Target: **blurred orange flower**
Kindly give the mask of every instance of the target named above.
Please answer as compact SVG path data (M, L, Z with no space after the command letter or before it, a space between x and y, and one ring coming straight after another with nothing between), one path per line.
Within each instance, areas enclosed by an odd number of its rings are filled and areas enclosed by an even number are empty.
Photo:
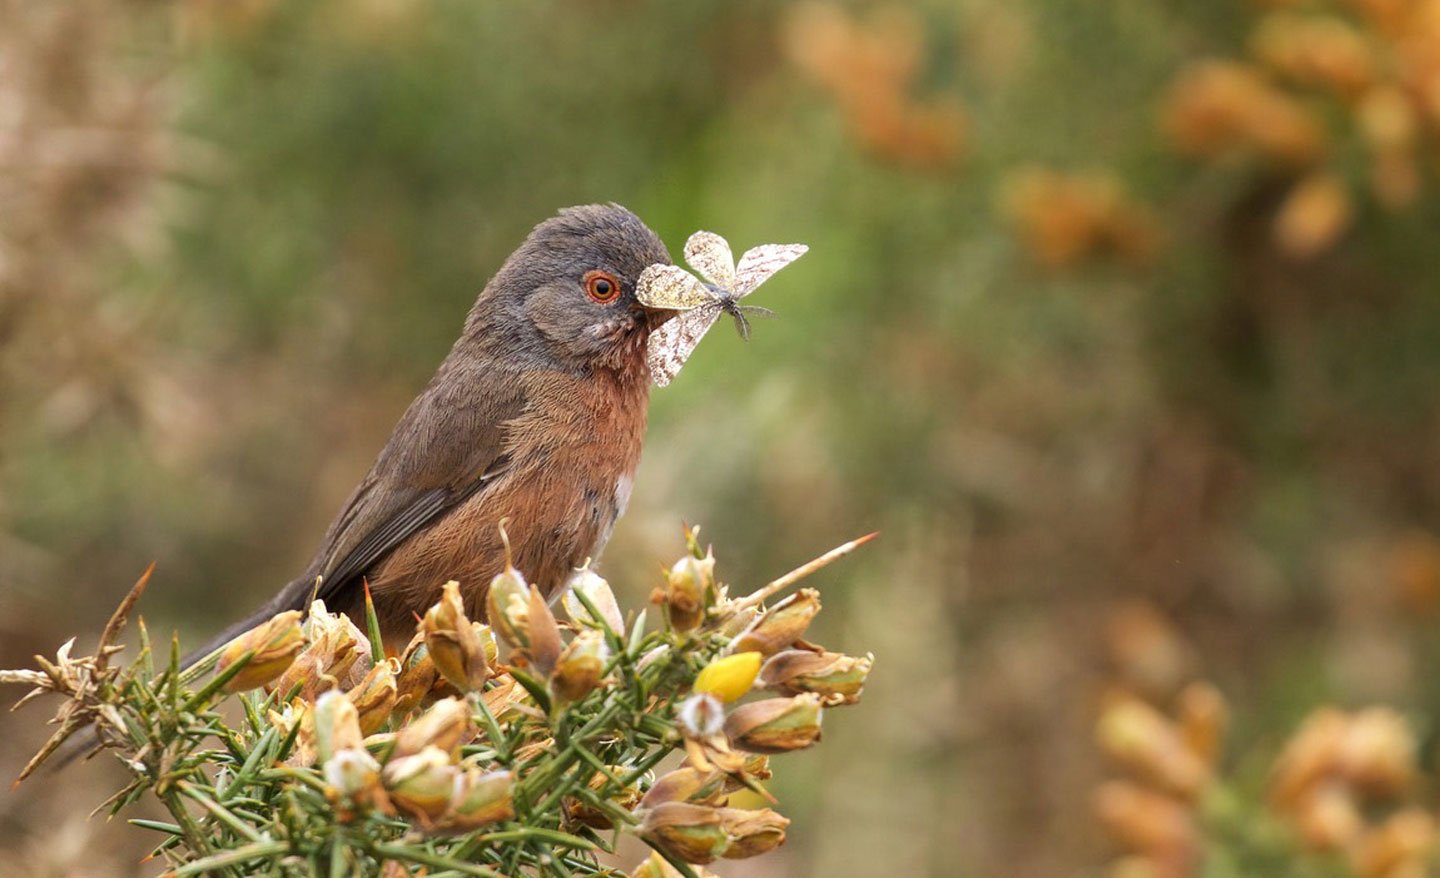
M940 169L951 165L963 155L967 118L961 105L951 98L919 102L908 93L922 62L921 26L913 11L897 6L879 9L862 22L832 3L812 2L795 6L787 18L784 35L786 50L793 63L833 96L844 115L851 134L870 154L901 165L923 169Z
M1178 150L1194 156L1212 158L1239 151L1252 150L1281 163L1305 165L1319 159L1326 141L1324 130L1314 116L1294 98L1272 86L1257 68L1240 62L1214 60L1201 62L1184 72L1172 88L1163 110L1162 126Z
M1369 42L1361 32L1342 19L1330 16L1275 13L1262 19L1251 35L1251 51L1266 67L1299 84L1329 88L1344 96L1355 97L1372 83L1376 75L1376 62Z
M1274 233L1277 244L1284 253L1296 258L1307 258L1329 248L1350 225L1353 211L1349 189L1341 178L1329 172L1317 172L1295 185L1282 203L1274 222Z
M1126 196L1115 176L1104 173L1068 174L1045 168L1028 168L1015 172L1002 183L1001 208L1006 213L1029 254L1049 268L1069 267L1091 256L1114 255L1134 263L1142 263L1154 254L1160 240L1156 223L1149 211Z

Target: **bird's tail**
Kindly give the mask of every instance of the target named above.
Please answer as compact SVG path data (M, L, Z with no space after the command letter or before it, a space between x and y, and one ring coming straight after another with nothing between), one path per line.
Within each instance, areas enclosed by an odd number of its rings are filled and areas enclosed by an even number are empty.
M305 610L309 606L311 597L317 589L314 577L303 576L291 582L262 606L246 617L228 626L199 647L188 652L181 662L183 669L189 668L231 640L280 613L292 610Z

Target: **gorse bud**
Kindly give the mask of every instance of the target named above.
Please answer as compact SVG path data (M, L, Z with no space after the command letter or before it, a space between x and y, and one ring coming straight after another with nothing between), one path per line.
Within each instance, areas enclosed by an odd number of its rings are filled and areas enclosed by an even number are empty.
M381 766L365 749L341 749L323 763L322 772L326 783L339 795L361 808L381 805L388 802L381 783Z
M443 825L446 829L462 831L514 817L513 800L514 778L509 770L486 772L474 767L466 769L455 777L453 793L448 812L444 816Z
M355 705L340 692L332 690L320 695L309 714L313 720L316 761L324 763L341 750L363 748L363 737Z
M599 687L609 655L604 635L597 629L583 630L565 646L559 656L550 679L551 690L561 701L570 702L577 701Z
M822 711L819 695L803 694L789 698L772 698L736 707L725 723L725 731L734 747L756 753L777 753L809 747L820 739Z
M433 747L453 757L457 754L460 747L474 737L475 731L468 706L463 700L451 697L439 700L421 715L416 717L397 734L392 758L408 756Z
M818 592L813 589L801 589L765 612L733 641L732 650L736 652L757 651L767 656L788 648L804 635L810 624L821 608Z
M744 755L734 752L724 735L725 725L724 707L719 698L709 693L696 693L682 702L677 711L678 725L684 739L684 746L689 763L702 771L720 770L726 772L739 771L744 761Z
M505 547L506 567L492 579L486 596L487 620L501 640L511 649L522 650L529 647L529 585L519 570L514 567L511 559L509 539L505 529L506 521L500 523L500 535Z
M714 556L708 555L702 559L689 554L675 562L668 573L664 596L664 602L669 623L677 631L688 631L698 627L704 617L705 612L715 599Z
M1341 770L1350 781L1371 795L1391 796L1401 794L1412 785L1418 772L1416 755L1419 748L1414 734L1404 716L1389 707L1369 707L1353 713L1341 749L1340 760Z
M439 747L429 746L417 753L390 759L382 770L382 781L394 805L402 811L420 820L427 826L433 825L449 808L455 796L456 781L459 770L451 761L450 755Z
M257 688L271 682L285 672L305 645L300 611L288 611L279 614L231 641L224 649L218 661L217 673L222 673L248 653L253 653L247 665L225 684L226 692L237 692Z
M691 766L683 766L659 777L641 801L642 807L653 808L666 802L677 801L695 804L716 805L725 791L726 775L716 770L704 770Z
M624 620L617 601L608 582L590 569L588 565L575 572L567 586L562 599L565 610L570 619L577 624L595 626L603 625L616 634L624 634ZM601 614L599 619L594 618L581 600L577 596L579 592Z
M285 695L299 686L299 696L311 701L321 692L349 682L349 674L359 666L362 674L369 669L369 642L347 615L328 612L323 601L316 600L311 604L304 626L307 645L271 688Z
M717 808L678 802L667 802L646 810L638 834L653 846L686 863L702 864L711 862L720 857L740 859L768 852L784 842L789 820L769 809L747 810L732 808Z
M761 667L761 654L757 652L741 652L713 660L699 672L693 687L695 692L712 694L727 703L735 701L744 696L751 688Z
M529 646L529 586L518 570L507 568L492 579L487 596L487 619L501 640L512 649L523 649Z
M554 670L562 649L562 642L557 622L544 597L538 589L532 585L529 593L527 616L529 628L529 647L521 651L543 675L548 677Z
M394 709L397 701L397 686L396 677L400 664L398 659L390 658L375 665L357 685L345 694L356 708L362 733L366 735L372 734L383 728Z
M721 826L727 835L728 843L721 855L728 859L742 859L766 853L784 843L786 837L785 831L791 821L771 809L746 810L734 808L720 808Z
M435 698L455 691L435 666L422 632L417 632L400 658L400 670L397 677L397 700L394 711L402 714L423 706Z
M442 598L424 616L420 628L431 658L440 674L461 692L475 691L481 688L489 676L489 663L485 646L488 630L484 625L471 622L465 614L458 582L451 580L443 586Z
M637 834L649 844L686 863L702 864L711 862L720 857L729 843L718 809L681 802L667 802L646 810Z
M826 706L858 703L873 660L873 656L855 657L830 652L792 649L779 652L766 661L760 672L761 683L766 687L787 694L813 693L819 695Z

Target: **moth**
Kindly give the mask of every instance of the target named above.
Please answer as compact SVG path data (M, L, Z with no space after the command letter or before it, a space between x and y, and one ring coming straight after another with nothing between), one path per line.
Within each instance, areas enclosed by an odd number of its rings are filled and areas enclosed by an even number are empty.
M749 337L748 313L770 313L767 309L739 304L741 300L778 271L808 251L804 244L764 244L747 250L736 264L729 243L717 233L698 231L689 237L684 248L684 259L704 281L679 266L658 264L647 267L639 277L636 290L637 298L648 307L669 309L681 312L650 334L646 359L654 384L664 387L674 378L700 341L723 313L731 315L742 338Z

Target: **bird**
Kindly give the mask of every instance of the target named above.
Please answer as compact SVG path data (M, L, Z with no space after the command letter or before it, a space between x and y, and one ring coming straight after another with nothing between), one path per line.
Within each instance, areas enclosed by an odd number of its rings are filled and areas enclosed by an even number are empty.
M405 411L374 463L339 509L308 566L254 613L226 628L187 658L187 665L282 611L307 609L315 598L350 615L364 629L364 591L368 585L386 649L402 648L414 632L415 619L440 598L444 582L457 580L470 619L484 619L488 583L510 562L547 597L553 597L576 568L599 556L628 502L646 428L651 376L645 360L648 335L677 312L644 306L636 297L636 282L647 266L672 264L664 243L632 211L614 203L569 207L537 225L485 285L465 319L462 332L430 381Z

